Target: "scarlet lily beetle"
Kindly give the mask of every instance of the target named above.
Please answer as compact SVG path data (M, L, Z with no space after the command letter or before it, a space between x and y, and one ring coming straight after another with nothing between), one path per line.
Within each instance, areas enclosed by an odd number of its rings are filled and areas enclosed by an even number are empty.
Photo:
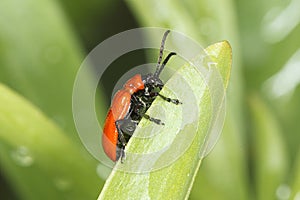
M161 64L163 56L164 46L167 37L171 30L167 30L164 34L162 39L156 70L154 74L149 74L145 75L137 74L127 81L124 85L122 89L117 91L113 98L112 103L107 115L104 126L102 138L102 145L106 154L111 160L116 161L120 158L122 163L125 157L125 147L140 121L143 117L159 125L165 125L160 119L153 118L145 113L157 96L167 101L177 105L182 103L177 99L172 99L159 94L160 91L164 85L163 81L158 77L171 57L177 54L174 52L170 52Z

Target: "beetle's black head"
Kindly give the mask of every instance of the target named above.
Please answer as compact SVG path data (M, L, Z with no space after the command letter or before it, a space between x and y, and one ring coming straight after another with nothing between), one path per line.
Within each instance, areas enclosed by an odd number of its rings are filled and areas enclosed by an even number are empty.
M142 75L142 79L143 81L145 86L148 87L157 87L162 88L164 84L162 81L162 80L159 79L159 77L155 76L152 74L148 74L143 76Z
M163 87L164 85L162 81L156 76L155 76L152 74L149 74L142 76L142 78L144 85L144 96L154 97L157 96L157 95Z

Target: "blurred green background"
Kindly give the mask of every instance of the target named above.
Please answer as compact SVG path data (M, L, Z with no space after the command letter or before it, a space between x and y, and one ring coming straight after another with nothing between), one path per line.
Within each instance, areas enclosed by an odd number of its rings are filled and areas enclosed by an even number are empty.
M227 116L222 136L212 153L203 161L189 199L231 200L258 199L266 200L271 199L300 199L300 154L299 150L300 132L300 89L298 85L300 81L300 0L267 0L263 1L207 0L160 1L156 0L99 1L95 0L58 1L50 0L0 0L0 199L96 199L105 183L97 174L97 161L89 155L79 141L72 118L72 87L78 69L85 56L100 42L117 33L136 27L151 26L170 28L184 33L192 37L204 46L227 39L233 47L233 62L232 75L227 96ZM99 93L107 98L101 100L99 115L102 121L105 115L113 87L119 77L133 66L147 62L147 55L143 52L136 52L117 60L106 73L101 83L103 88Z

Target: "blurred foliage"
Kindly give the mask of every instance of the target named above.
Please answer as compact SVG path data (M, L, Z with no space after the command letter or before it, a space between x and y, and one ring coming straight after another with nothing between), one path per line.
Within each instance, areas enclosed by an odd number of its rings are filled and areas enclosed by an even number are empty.
M79 143L73 122L71 108L72 104L71 100L73 81L85 54L106 38L118 32L139 26L155 26L166 27L185 33L201 43L203 47L221 40L228 40L233 46L233 59L232 77L227 95L227 116L222 136L212 153L204 160L194 184L190 199L287 199L300 197L300 151L299 147L300 133L300 104L299 73L300 57L299 53L300 41L299 10L300 4L299 0L268 0L264 1L208 0L159 1L155 0L100 1L92 0L62 1L48 0L44 1L30 0L0 0L0 82L5 85L1 91L0 138L0 199L41 199L36 195L66 199L75 199L84 196L88 199L96 197L100 191L102 182L96 175L96 162L85 151ZM25 145L31 151L41 152L45 155L39 165L33 164L32 169L22 169L15 166L9 152L18 145L24 146L23 139L31 141ZM145 60L145 55L141 52L139 56L127 58L112 65L112 69L107 72L106 77L116 77L113 81L109 78L101 80L104 87L103 92L109 101L112 86L125 71ZM13 110L15 116L27 116L26 122L28 129L38 127L36 135L45 135L44 145L34 143L29 131L14 125L3 110ZM56 173L83 183L69 186L72 192L59 196L52 181ZM64 141L69 145L62 145L57 149L66 152L61 154L43 147ZM56 161L66 167L70 165L71 171L58 170ZM99 107L101 118L107 113L103 105ZM10 103L18 99L22 102L14 108ZM4 101L6 91L13 99ZM126 63L123 69L113 67ZM21 111L29 106L28 114ZM82 171L87 171L87 177L83 177ZM38 120L35 112L40 112ZM60 181L60 185L66 185L64 181ZM21 148L22 153L27 149Z
M0 116L0 162L2 182L9 185L16 194L11 195L1 189L1 197L9 199L16 196L20 199L40 199L95 198L103 182L97 177L96 170L97 164L79 143L72 117L72 91L74 79L83 57L83 52L59 5L55 1L15 0L5 0L0 2L0 81L28 100L34 107L19 99L18 95L13 94L5 87L1 85ZM25 167L21 162L20 166L15 160L25 163ZM40 114L39 108L44 114Z
M279 126L277 122L274 118L272 113L266 108L261 99L255 95L249 96L250 111L250 115L252 120L251 130L252 134L250 136L251 151L253 159L256 161L252 163L255 169L254 176L255 189L257 194L257 199L276 199L276 190L279 185L284 182L286 177L287 173L288 160L286 154L286 149L284 141L282 137L283 136Z
M96 198L99 186L102 182L97 178L95 170L85 170L95 166L95 161L86 155L86 153L54 124L48 119L36 108L28 102L5 87L0 84L0 151L1 169L18 194L21 199L66 199L70 198L75 199L91 199Z

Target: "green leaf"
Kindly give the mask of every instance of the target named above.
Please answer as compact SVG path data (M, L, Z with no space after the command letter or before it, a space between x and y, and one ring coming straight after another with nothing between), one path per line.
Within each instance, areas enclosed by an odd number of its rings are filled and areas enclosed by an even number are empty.
M217 146L213 153L207 158L205 163L202 165L202 169L196 179L191 195L191 199L223 199L234 200L232 199L242 200L248 198L248 171L246 151L240 147L245 145L245 133L243 107L243 94L244 90L243 75L240 70L242 66L240 55L241 51L236 16L235 2L231 0L220 1L216 0L205 0L197 1L193 0L177 1L167 0L163 1L153 0L149 1L127 0L127 3L142 26L167 27L187 34L195 39L201 44L210 44L215 41L219 41L224 39L229 40L234 51L233 66L229 88L230 98L227 98L226 112L227 114L223 133Z
M288 160L286 154L286 149L285 144L283 138L283 133L281 133L278 123L274 117L272 113L263 102L257 95L253 95L249 97L250 107L250 113L252 117L253 122L252 129L253 127L252 141L254 164L255 183L257 194L257 198L262 200L267 199L277 199L276 195L276 191L280 185L284 183L286 176L288 164Z
M223 42L216 43L207 47L205 50L206 52L210 57L212 61L217 63L217 67L223 80L223 84L226 89L228 87L231 69L232 61L232 53L230 45L227 41L223 41Z
M134 12L136 18L142 25L147 26L152 26L156 27L158 26L163 27L167 27L190 34L191 37L195 38L199 41L203 42L203 40L196 28L193 18L190 14L189 10L185 9L186 8L180 0L175 2L170 0L161 1L155 0L149 1L127 0L127 3Z
M82 51L77 42L65 18L56 1L20 0L2 0L0 3L0 11L1 15L0 22L0 81L15 90L29 100L38 107L49 117L55 121L68 133L78 139L75 133L75 129L72 114L72 89L76 73L83 59Z
M211 120L216 114L218 117L220 111L213 113L211 94L216 93L223 93L217 89L223 89L225 88L208 88L203 78L195 67L190 65L185 65L177 71L165 85L161 92L165 96L182 99L183 105L177 105L171 104L159 98L155 100L150 108L147 112L153 117L159 118L165 122L165 126L154 125L147 120L142 119L138 127L126 148L126 159L124 163L118 162L100 194L99 199L182 199L187 198L200 165L202 159L201 155L205 156L212 146L209 142L210 139L217 140L211 135L207 135ZM227 86L231 67L231 46L226 42L221 42L207 49L212 61L217 63L217 67L220 72L222 85ZM184 104L184 96L189 96L187 90L191 90L199 107L200 117L196 121L189 124L185 124L176 135L176 128L181 126L186 119L190 119L197 111L197 106L191 107L188 113L183 113L183 106L189 106ZM134 153L145 153L142 158L136 157ZM166 151L162 150L166 145L170 145ZM184 81L190 88L184 87ZM151 135L151 133L160 133L156 135Z
M295 200L299 199L300 195L300 151L297 155L297 159L296 159L294 171L292 172L293 176L290 177L292 177L291 184L291 194L290 199L295 199Z
M22 97L13 92L0 83L0 166L6 179L10 185L18 195L20 199L30 200L37 199L94 199L101 184L101 182L96 173L96 162L88 156L87 152L81 150L81 148L63 133L52 121L47 118L34 106Z

